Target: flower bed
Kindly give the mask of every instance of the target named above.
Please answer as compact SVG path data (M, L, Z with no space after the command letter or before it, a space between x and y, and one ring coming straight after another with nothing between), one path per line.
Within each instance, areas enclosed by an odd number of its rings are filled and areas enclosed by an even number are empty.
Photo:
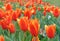
M0 8L0 41L59 41L60 35L60 8L50 4L51 3L45 2L44 2L41 0L33 0L27 1L29 0L25 0L21 1L23 0L17 1L13 1L13 2L9 0L8 2L6 1L3 2L5 3L1 2L0 3L1 3Z

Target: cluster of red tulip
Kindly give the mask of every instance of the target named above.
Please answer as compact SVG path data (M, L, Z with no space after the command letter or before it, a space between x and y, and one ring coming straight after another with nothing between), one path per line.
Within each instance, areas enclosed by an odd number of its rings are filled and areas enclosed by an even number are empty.
M56 17L56 18L59 17L60 14L59 13L60 13L60 8L52 6L49 3L44 3L44 2L42 2L42 0L29 0L30 1L26 0L26 1L29 1L25 4L24 5L26 8L24 10L22 10L18 8L15 10L12 9L12 5L11 4L6 4L4 7L5 7L4 10L0 8L0 26L2 26L2 28L3 30L9 30L10 31L10 33L14 33L16 28L15 27L14 24L12 22L14 20L14 21L17 21L19 25L20 28L23 32L29 31L33 37L32 41L41 41L39 40L38 35L39 34L39 30L40 30L40 24L39 24L39 20L36 17L35 19L31 19L31 17L32 15L36 15L36 10L40 11L41 9L40 7L36 8L36 5L34 4L36 2L37 4L41 4L44 5L43 9L45 10L43 11L44 16L46 16L46 12L51 12L54 15L54 17ZM56 33L56 25L54 24L53 25L47 25L45 26L46 34L49 38L53 38L55 36L55 33ZM3 36L0 36L0 41L4 41L4 37ZM22 6L23 3L22 0L20 0L20 1L18 0ZM23 13L24 17L20 17L22 14ZM29 6L31 6L32 5L32 7L30 9ZM32 4L30 4L32 2ZM10 0L11 1L11 0ZM25 0L24 0L25 1Z
M53 16L57 18L58 16L59 18L60 12L60 8L52 6L44 6L44 12L43 12L45 16L46 14L46 12L50 12L54 15Z
M28 17L23 17L19 19L18 18L18 23L22 31L25 31L23 32L29 31L32 35L33 36L37 37L39 32L39 24L37 19L33 19L29 20ZM37 41L37 40L36 39L36 41Z

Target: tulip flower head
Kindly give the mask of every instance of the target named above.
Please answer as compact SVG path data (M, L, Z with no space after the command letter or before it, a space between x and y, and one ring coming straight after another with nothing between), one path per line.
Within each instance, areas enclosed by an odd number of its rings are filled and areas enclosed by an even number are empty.
M46 35L50 38L54 38L56 32L56 28L55 24L53 25L47 25L49 26L45 25Z
M29 24L29 30L33 37L34 36L38 36L39 30L39 24L37 19L33 20L31 20Z
M17 20L21 30L25 32L28 30L28 17L23 17Z

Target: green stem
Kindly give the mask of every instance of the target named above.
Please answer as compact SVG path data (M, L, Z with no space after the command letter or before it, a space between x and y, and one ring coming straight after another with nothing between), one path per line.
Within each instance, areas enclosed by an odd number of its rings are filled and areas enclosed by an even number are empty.
M24 34L23 41L25 41L26 37L26 32L24 32Z
M53 41L53 38L48 38L48 41Z
M4 30L2 30L3 34L4 36Z
M10 37L10 32L9 29L7 35L8 33L8 37Z

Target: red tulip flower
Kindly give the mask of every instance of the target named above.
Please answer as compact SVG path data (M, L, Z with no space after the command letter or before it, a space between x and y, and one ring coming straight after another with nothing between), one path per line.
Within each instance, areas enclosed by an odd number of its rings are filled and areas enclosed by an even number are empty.
M56 32L56 28L55 24L53 25L51 25L45 26L46 34L49 38L54 38Z
M36 6L33 6L31 9L31 13L34 15L36 15Z
M9 12L6 12L3 18L3 19L0 20L0 23L3 29L7 29L7 27L12 21L12 14L8 13Z
M5 41L4 37L1 35L0 36L0 41Z
M34 35L35 37L38 36L39 28L39 24L37 19L33 20L31 20L29 24L29 30L33 37Z
M5 15L3 10L1 8L0 11L0 18L3 18L4 16Z
M46 11L43 11L43 15L46 16Z
M25 32L28 30L28 17L23 17L17 20L21 30Z
M5 20L1 20L0 22L0 26L1 25L3 30L6 30L7 28L7 24Z
M17 10L13 12L13 17L12 15L13 20L17 20L18 16L19 18L21 14L21 10L19 9L15 9Z
M12 10L12 8L11 4L6 4L5 9L8 10Z
M6 17L4 17L4 21L8 24L12 22L12 15L6 15Z
M10 23L8 26L8 31L9 29L10 33L15 33L15 28L14 24Z
M29 9L27 7L24 11L24 16L28 17L28 19L30 19L32 15Z
M28 1L25 5L27 9L31 4L30 3L32 2Z
M54 18L55 16L56 18L59 17L59 12L58 8L55 8L53 11Z

